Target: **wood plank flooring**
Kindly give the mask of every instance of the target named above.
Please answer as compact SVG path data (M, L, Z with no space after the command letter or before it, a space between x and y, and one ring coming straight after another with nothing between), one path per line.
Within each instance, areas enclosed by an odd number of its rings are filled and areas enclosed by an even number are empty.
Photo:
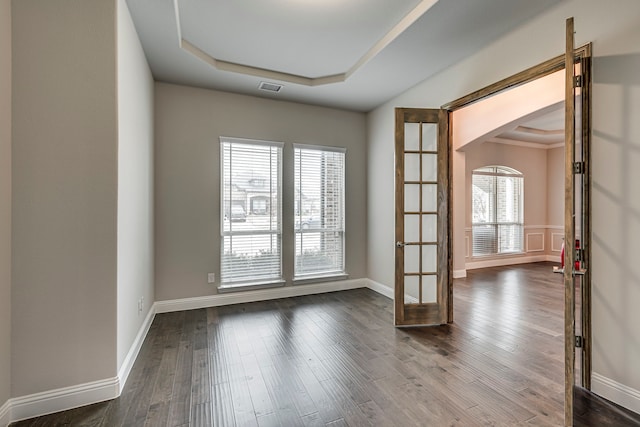
M393 327L393 303L389 299L365 289L157 315L120 399L15 423L14 427L59 426L372 426L561 426L563 418L563 355L562 278L552 273L549 262L522 266L471 271L468 278L454 281L455 324L440 327L397 329ZM576 426L640 425L640 418L619 408L609 413L606 402L579 392L576 401Z

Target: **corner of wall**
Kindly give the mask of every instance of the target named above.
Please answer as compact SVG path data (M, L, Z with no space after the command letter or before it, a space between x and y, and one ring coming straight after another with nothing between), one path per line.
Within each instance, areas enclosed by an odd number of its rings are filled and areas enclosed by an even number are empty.
M0 426L7 424L9 419L9 399L11 395L11 263L11 175L12 171L11 148L11 85L12 51L11 0L0 0L0 237L0 291Z

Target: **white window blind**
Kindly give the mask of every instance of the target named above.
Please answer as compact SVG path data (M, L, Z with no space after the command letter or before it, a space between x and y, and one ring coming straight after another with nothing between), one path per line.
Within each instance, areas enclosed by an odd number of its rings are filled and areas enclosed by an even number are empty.
M221 137L221 233L222 237L221 260L221 278L222 286L232 286L270 283L282 280L281 242L282 238L281 215L282 144L274 142L249 140Z
M474 170L472 174L472 250L473 256L512 253L523 252L524 221L523 216L523 190L523 175L516 170L502 166L490 166Z
M295 258L294 275L296 279L318 276L326 276L344 274L345 270L344 236L345 210L345 191L344 187L345 177L345 150L336 148L304 146L295 144L294 148L295 198Z

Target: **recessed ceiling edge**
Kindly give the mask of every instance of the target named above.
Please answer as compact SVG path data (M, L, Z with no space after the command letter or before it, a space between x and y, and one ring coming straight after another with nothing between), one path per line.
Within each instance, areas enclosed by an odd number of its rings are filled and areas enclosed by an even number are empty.
M421 0L419 4L406 15L388 32L379 40L360 58L355 62L353 66L343 73L312 78L305 76L240 64L217 59L182 37L182 32L180 20L180 13L179 0L173 0L179 48L193 55L218 70L231 72L263 78L283 81L306 86L318 86L343 82L356 72L360 68L375 57L433 6L439 0Z

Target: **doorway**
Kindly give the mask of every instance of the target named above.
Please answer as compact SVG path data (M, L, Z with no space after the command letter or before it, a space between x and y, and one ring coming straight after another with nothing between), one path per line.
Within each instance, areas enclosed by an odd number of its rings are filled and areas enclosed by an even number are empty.
M590 243L591 233L590 165L591 103L591 44L575 49L573 43L573 18L567 20L567 50L565 54L473 93L442 107L452 114L482 100L488 100L513 88L541 80L558 72L564 73L565 137L564 162L564 235L567 245L563 258L566 267L558 270L563 274L565 293L565 327L564 331L565 353L565 425L572 425L574 385L590 389L591 385L591 273L589 268L591 255ZM453 236L454 248L465 240L459 225L464 225L464 215L456 221L454 208L453 229L459 232ZM452 200L456 200L456 183L464 180L464 169L453 166L453 192ZM454 135L451 153L453 165L458 161L464 163L464 155L458 152ZM456 265L462 265L454 255L454 276ZM452 126L455 130L456 120L451 119Z

